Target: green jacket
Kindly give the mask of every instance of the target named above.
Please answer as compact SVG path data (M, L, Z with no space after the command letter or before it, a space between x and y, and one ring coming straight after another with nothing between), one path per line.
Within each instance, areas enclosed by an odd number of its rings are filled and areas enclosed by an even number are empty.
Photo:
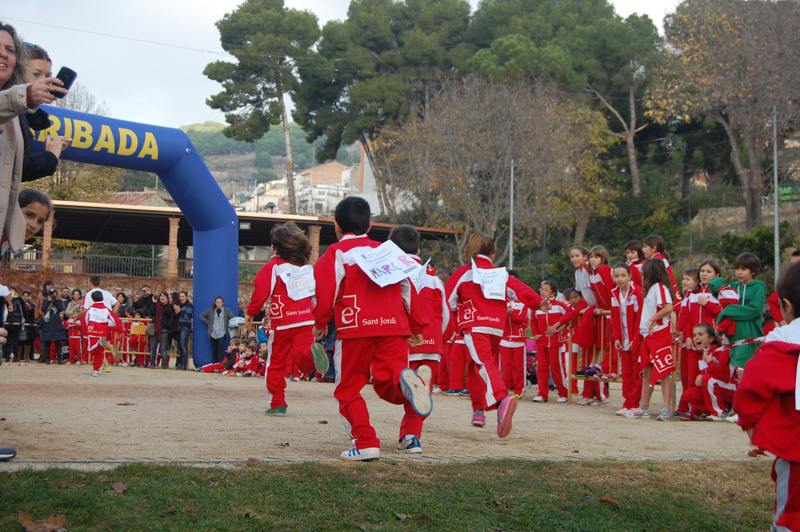
M764 307L766 302L766 286L763 281L756 279L744 284L736 282L729 284L731 289L735 289L739 295L739 304L726 306L717 317L718 324L724 319L733 320L736 324L736 333L729 337L731 342L763 336L762 324ZM751 358L761 343L755 343L738 347L731 350L731 364L740 367L744 367L745 363ZM717 298L719 290L724 284L723 278L714 278L708 283L713 295Z

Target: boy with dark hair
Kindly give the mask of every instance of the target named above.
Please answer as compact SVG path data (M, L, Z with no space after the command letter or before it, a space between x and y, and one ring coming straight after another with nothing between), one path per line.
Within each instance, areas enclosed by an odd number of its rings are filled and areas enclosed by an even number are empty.
M426 267L417 275L410 279L418 295L421 307L426 310L428 324L422 331L423 338L422 345L409 350L409 367L415 370L430 391L435 376L438 372L442 355L444 351L444 333L448 327L450 312L445 299L444 283ZM400 225L393 228L389 235L389 239L411 258L421 265L420 252L420 233L411 225ZM401 423L398 451L410 453L421 453L422 449L419 440L420 434L411 433L409 427L414 426L422 427L422 423L417 421L418 413L407 411Z
M103 294L98 291L93 291L90 296L93 303L81 318L87 344L87 350L93 363L93 370L91 376L97 377L105 355L105 347L109 336L112 330L123 332L123 326L118 316L107 308L103 301Z
M325 335L329 319L334 316L337 329L334 357L336 376L334 393L341 418L353 442L353 447L341 454L341 459L361 461L380 459L380 442L369 420L369 413L361 392L371 376L375 392L383 399L394 404L402 404L409 419L404 429L407 434L417 435L421 432L422 418L430 414L432 403L430 393L415 371L408 367L408 349L422 346L425 318L416 293L407 277L398 282L381 287L356 263L364 256L370 255L381 243L369 239L366 234L370 227L370 205L362 198L351 196L340 201L335 210L335 230L339 241L328 248L315 265L316 292L317 302L313 312L315 322L313 333L317 341Z
M787 324L772 331L747 365L734 397L733 407L738 416L738 424L747 432L751 442L760 451L768 451L776 456L772 470L772 479L776 484L776 507L771 530L800 530L800 397L798 393L797 384L800 379L800 366L797 359L800 354L800 277L800 264L793 264L779 279L777 288L783 319Z
M766 299L766 286L764 282L756 278L760 271L761 265L759 258L751 253L741 253L734 261L735 274L737 281L729 285L731 290L735 290L738 295L738 304L728 304L717 317L717 331L724 333L731 342L745 339L756 338L763 335L762 324L763 311ZM755 343L736 347L731 350L731 365L742 368L753 355L759 344ZM713 296L717 296L724 282L722 278L714 278L709 283Z

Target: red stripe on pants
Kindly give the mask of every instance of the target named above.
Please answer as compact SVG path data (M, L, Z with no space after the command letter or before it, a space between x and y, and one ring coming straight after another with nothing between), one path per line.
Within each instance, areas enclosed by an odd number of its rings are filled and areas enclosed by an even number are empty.
M394 336L348 339L337 339L334 356L336 368L336 386L334 390L334 396L337 401L339 413L356 448L380 447L380 442L369 420L369 412L360 391L369 381L371 371L374 390L378 396L392 404L404 405L405 412L409 417L406 427L410 435L422 429L422 421L402 394L399 384L401 371L408 367L408 346L406 337ZM412 414L418 419L414 420Z

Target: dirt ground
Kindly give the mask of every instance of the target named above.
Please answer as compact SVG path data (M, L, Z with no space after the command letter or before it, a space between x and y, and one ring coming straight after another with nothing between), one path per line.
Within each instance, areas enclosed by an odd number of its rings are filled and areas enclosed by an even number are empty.
M266 417L266 393L262 378L238 378L197 372L119 367L94 379L90 375L91 366L23 365L4 363L0 368L0 445L15 445L19 457L0 465L0 471L51 464L152 460L201 461L212 459L334 460L351 444L334 407L333 384L310 382L287 383L288 416ZM703 459L744 460L749 449L747 438L737 426L724 422L629 420L614 415L621 401L618 385L612 386L611 403L597 407L555 403L553 394L548 404L531 403L533 388L519 406L511 435L502 441L496 436L494 411L487 414L486 428L472 428L470 401L466 398L434 395L434 411L425 423L422 458L434 460L491 457L662 459ZM363 392L382 445L384 459L405 457L394 451L403 408L381 401L368 385ZM661 409L660 394L657 390L651 407L656 413Z

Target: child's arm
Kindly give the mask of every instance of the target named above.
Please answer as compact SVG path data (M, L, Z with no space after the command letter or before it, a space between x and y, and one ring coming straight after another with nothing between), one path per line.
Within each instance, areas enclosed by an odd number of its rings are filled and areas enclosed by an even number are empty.
M763 317L763 311L766 300L766 296L761 283L746 287L748 296L747 300L738 302L740 304L731 304L724 308L720 314L720 318L726 318L737 321L753 321L758 320L759 325Z
M521 281L512 277L509 277L507 284L508 289L510 289L512 298L514 298L526 304L530 309L539 309L544 300L533 289Z
M273 273L272 273L275 263L271 260L259 270L254 281L254 289L251 300L246 309L246 323L248 329L252 328L252 323L253 317L261 311L265 303L271 296L274 288L272 284Z
M667 316L671 313L673 309L673 304L665 303L662 307L662 309L656 312L649 320L648 331L652 332L656 322Z

